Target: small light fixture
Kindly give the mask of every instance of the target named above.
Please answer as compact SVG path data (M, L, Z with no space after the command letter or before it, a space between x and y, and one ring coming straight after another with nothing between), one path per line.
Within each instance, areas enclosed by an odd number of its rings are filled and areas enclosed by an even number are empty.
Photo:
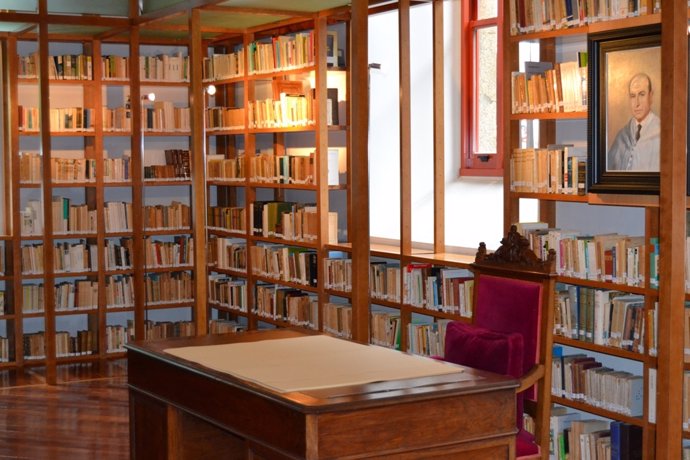
M207 86L205 90L207 94L211 96L215 95L216 91L216 89L215 85L211 84L208 86Z
M142 96L142 100L153 102L156 98L156 96L154 92L151 92L147 94Z

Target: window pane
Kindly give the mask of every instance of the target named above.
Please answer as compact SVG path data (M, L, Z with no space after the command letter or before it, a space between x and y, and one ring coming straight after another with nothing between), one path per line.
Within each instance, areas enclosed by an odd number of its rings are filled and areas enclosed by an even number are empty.
M484 19L493 18L497 17L498 13L498 0L478 0L477 9L477 19Z
M477 29L477 48L478 52L477 67L477 104L476 109L477 137L476 153L496 153L497 103L497 26Z

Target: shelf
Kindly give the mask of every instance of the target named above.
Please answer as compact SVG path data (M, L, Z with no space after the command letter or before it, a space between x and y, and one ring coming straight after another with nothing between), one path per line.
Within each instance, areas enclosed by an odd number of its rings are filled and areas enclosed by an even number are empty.
M92 307L88 308L80 309L75 308L71 309L56 309L55 312L56 316L68 316L77 315L94 314L98 314L98 307Z
M244 316L248 316L248 312L246 311L242 311L238 308L227 306L222 305L218 303L213 302L209 302L210 307L219 311L222 311L230 313Z
M57 278L66 278L86 276L96 276L98 275L98 271L93 271L89 270L91 271L68 272L63 272L55 271L53 275Z
M301 132L309 132L317 130L315 123L310 125L301 126L285 127L257 128L252 128L247 130L248 133L253 134L263 134L261 133L269 134L278 133Z
M115 313L130 312L134 312L135 308L134 306L120 307L110 307L106 306L105 309L105 313Z
M143 179L143 186L188 186L192 185L191 179L166 180L161 180Z
M558 344L571 347L582 349L627 359L641 362L648 365L656 362L656 358L648 355L618 348L595 344L554 334L553 339L554 344Z
M379 305L388 307L393 308L400 310L402 307L402 305L400 301L392 301L376 298L372 296L370 296L369 301L369 303L375 305Z
M249 236L250 239L257 242L274 243L291 246L304 247L306 248L317 249L317 245L316 242L289 240L278 238L273 238L258 236Z
M558 194L543 193L521 192L510 192L513 197L518 198L531 199L535 199L553 201L560 201L575 202L588 203L588 195Z
M274 284L292 288L302 290L308 292L318 292L318 287L309 285L302 284L290 281L287 281L266 276L263 275L253 274L253 276L256 280L261 281L268 284Z
M513 120L573 120L582 119L586 120L588 118L588 114L585 110L585 112L571 112L527 113L511 114L510 119Z
M655 13L636 17L618 19L593 23L588 25L529 33L513 35L508 38L512 42L518 42L562 37L572 35L585 35L591 33L620 29L620 28L637 27L647 25L661 23L661 13Z
M148 236L179 235L188 235L192 233L192 229L188 227L184 228L173 228L175 229L163 228L158 229L154 228L148 228L143 231L144 236Z
M244 239L248 238L248 234L244 231L238 231L213 227L207 227L207 232L214 235L219 236L233 238L240 238Z
M168 132L158 131L143 131L142 133L145 138L148 137L187 137L191 136L191 132L187 131L172 131Z
M248 80L271 80L277 77L281 77L287 75L306 73L317 70L315 69L317 68L313 65L292 69L275 70L270 72L250 74L246 76Z
M236 180L211 179L206 181L207 186L215 186L236 187L245 187L249 185L246 179Z
M245 75L236 76L227 78L208 80L202 80L203 85L207 86L212 84L217 86L241 83L245 83L244 82Z
M152 267L144 266L143 269L145 273L164 273L171 272L190 271L194 269L194 266L190 264L191 265L183 265L163 267Z
M98 186L95 180L93 181L70 182L53 182L52 185L53 188L70 188L93 187Z
M317 186L313 184L292 184L288 183L266 182L248 182L247 186L255 188L265 188L288 189L314 191L319 190Z
M413 313L429 316L434 316L432 317L438 318L454 320L459 320L463 317L458 313L449 313L437 310L433 310L425 308L416 307L408 304L404 304L403 307L405 309L409 309ZM464 318L466 320L468 319Z
M155 80L141 79L139 84L143 87L158 86L164 86L177 87L188 88L190 83L189 81L177 81Z
M231 276L239 278L246 278L247 276L246 271L241 271L232 269L224 268L218 268L214 266L210 265L208 267L208 271L210 271Z
M325 288L324 290L326 294L333 296L348 298L351 298L352 294L352 291L342 291L334 289L329 288Z
M189 300L176 302L152 303L145 302L145 306L146 310L158 310L165 309L182 308L193 307L195 302L191 299Z
M414 262L431 263L435 265L443 265L452 266L469 269L471 264L475 262L475 255L470 255L451 253L430 253L428 254L416 254L409 257L409 261Z
M582 411L614 420L619 420L634 425L644 427L646 422L640 417L634 417L592 406L584 402L572 400L556 396L552 396L552 403L558 404Z
M244 128L231 128L229 129L210 129L205 131L207 136L224 136L237 135L241 135L245 134Z
M637 286L631 286L624 284L593 280L590 280L579 278L563 276L560 275L556 277L556 281L562 283L608 290L614 290L643 295L653 293L655 294L659 291Z

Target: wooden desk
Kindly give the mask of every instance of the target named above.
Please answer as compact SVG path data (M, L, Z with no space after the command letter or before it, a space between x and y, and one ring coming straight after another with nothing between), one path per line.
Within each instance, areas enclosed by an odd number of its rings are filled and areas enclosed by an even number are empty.
M515 380L471 369L461 373L300 392L281 393L170 355L162 350L175 347L198 346L304 336L302 332L284 329L134 343L128 345L128 373L130 400L131 457L137 459L288 459L377 458L416 459L420 458L505 459L514 457L516 425Z

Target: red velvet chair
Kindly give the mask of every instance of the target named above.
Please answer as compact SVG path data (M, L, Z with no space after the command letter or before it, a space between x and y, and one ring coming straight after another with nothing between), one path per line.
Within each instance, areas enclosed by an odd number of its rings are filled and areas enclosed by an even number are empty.
M554 267L555 253L551 253L547 261L539 260L529 248L529 243L519 235L513 225L508 236L501 241L502 245L494 254L487 254L485 244L481 243L475 262L472 266L475 276L474 309L473 323L454 322L448 325L445 342L445 360L459 364L515 377L520 380L517 397L517 420L516 456L524 458L547 458L549 453L549 426L551 378L550 371L552 348L551 325L553 321ZM534 419L536 428L534 436L523 429L523 412L524 408Z

